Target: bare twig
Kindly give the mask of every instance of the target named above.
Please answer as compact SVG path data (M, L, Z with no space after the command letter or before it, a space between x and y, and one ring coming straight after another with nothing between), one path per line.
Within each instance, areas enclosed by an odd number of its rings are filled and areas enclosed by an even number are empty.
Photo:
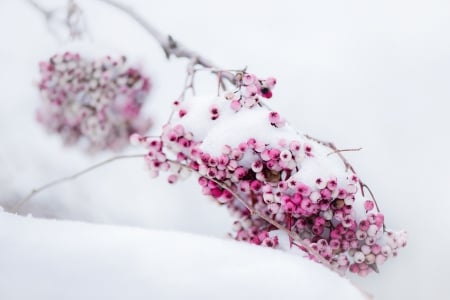
M206 175L202 175L192 168L184 164L177 161L168 159L169 162L178 166L181 168L185 168L216 183L220 187L228 191L243 205L247 208L252 215L256 215L281 231L285 232L290 238L298 242L303 248L307 250L308 254L313 256L317 260L330 270L339 274L333 266L317 251L312 248L309 243L304 241L299 235L292 231L287 228L283 225L261 212L256 209L236 193L228 186L221 182L213 178ZM363 290L349 279L349 283L358 290L368 299L373 299L373 296L367 292Z
M68 181L76 179L76 178L96 169L103 166L115 161L124 159L133 158L144 157L144 154L136 154L132 155L121 155L113 157L99 163L93 165L83 170L68 176L54 180L37 188L32 190L29 194L15 205L10 211L17 213L23 204L37 194L42 191L52 187Z
M198 60L195 56L188 65L187 70L187 75L184 88L179 98L180 101L183 101L188 90L191 90L194 97L196 93L194 84L195 82L195 77L197 70L196 68L195 70L195 66L198 62Z
M50 10L46 9L37 2L33 0L27 0L27 2L44 16L47 28L50 33L54 38L60 42L62 41L61 37L58 34L50 24L55 18L55 10Z
M79 38L82 36L83 32L83 28L78 28L83 25L81 23L83 20L83 13L81 9L74 0L69 0L67 6L67 14L65 20L66 27L68 28L70 35L71 39Z
M342 152L347 152L358 151L362 150L361 146L360 148L356 148L342 149L335 150L327 154L327 156L331 156L330 155Z
M344 165L346 169L346 171L349 170L355 174L356 174L356 172L354 168L342 154L341 152L346 151L357 151L363 148L353 149L347 149L339 150L333 143L320 140L308 135L305 135L305 137L316 142L329 148L334 151L329 154L328 155L336 153L340 158ZM368 185L363 182L359 177L358 179L361 190L361 193L363 197L365 196L364 189L368 190L371 197L375 204L377 211L380 212L380 209L378 204L374 196L374 195ZM385 225L383 221L383 228L385 231Z
M191 89L193 95L195 95L195 90L194 83L195 73L199 70L195 69L195 65L197 61L198 60L194 59L188 64L184 85L182 91L177 99L177 101L183 101L188 90ZM172 120L176 110L177 109L173 108L170 114L166 123L167 124L169 124Z
M309 243L306 243L297 233L293 232L278 222L261 212L260 212L236 193L229 187L223 183L213 178L206 175L201 175L195 170L187 165L184 164L177 161L168 159L169 162L182 168L185 168L202 176L212 181L222 188L227 190L240 202L248 209L251 214L259 217L275 227L280 230L288 234L288 236L294 239L307 249L309 254L314 256L317 260L323 264L328 268L333 271L335 271L331 264L326 260L316 251L310 247Z
M361 192L364 197L364 189L366 189L368 191L371 196L371 197L375 204L377 211L380 212L380 209L374 195L369 186L364 183L361 181L360 180ZM386 226L384 222L383 223L383 231L386 232Z
M329 148L334 151L331 153L336 153L342 161L343 162L347 172L349 170L352 172L356 174L356 172L353 167L342 154L340 150L333 144L335 143L323 141L313 137L309 135L305 135L305 137L318 143Z
M220 89L222 86L222 88L225 92L226 88L224 82L223 84L222 76L222 72L218 72L217 74L218 78L217 95L218 97L220 94Z
M72 39L81 38L84 33L88 33L87 30L87 26L84 18L83 17L83 12L74 0L68 0L67 5L65 9L65 13L63 18L61 20L61 14L58 18L58 9L49 10L44 8L44 7L34 0L27 0L30 5L42 14L45 18L48 29L53 36L60 42L64 40L64 39L51 25L52 22L59 23L58 25L63 25L67 29L69 37Z

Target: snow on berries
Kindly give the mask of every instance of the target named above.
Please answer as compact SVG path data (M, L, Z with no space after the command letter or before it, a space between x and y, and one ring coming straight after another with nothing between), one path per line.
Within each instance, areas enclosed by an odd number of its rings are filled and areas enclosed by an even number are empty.
M278 112L270 111L260 103L262 98L271 98L276 79L261 80L253 74L238 74L237 90L215 97L195 97L175 104L175 108L179 113L163 129L160 139L135 136L132 142L147 147L146 161L153 176L157 176L164 171L170 172L168 183L175 183L183 172L190 171L199 175L198 183L203 193L228 209L236 219L233 225L233 237L238 240L269 247L277 247L305 253L311 258L327 265L342 274L348 271L364 276L374 271L389 258L397 255L398 249L406 245L406 235L405 231L393 232L385 229L384 216L375 205L374 200L363 195L362 184L357 175L348 170L336 153L326 145L297 132L287 124ZM286 240L286 232L291 233Z
M136 68L127 64L125 55L118 58L107 56L100 59L92 60L86 58L77 53L66 52L62 54L55 54L49 60L40 62L39 66L41 78L38 85L42 101L37 111L37 119L50 132L59 134L66 144L80 143L84 149L94 152L107 149L118 150L126 146L130 135L135 132L143 134L147 131L150 125L149 119L141 116L141 109L151 88L150 80Z

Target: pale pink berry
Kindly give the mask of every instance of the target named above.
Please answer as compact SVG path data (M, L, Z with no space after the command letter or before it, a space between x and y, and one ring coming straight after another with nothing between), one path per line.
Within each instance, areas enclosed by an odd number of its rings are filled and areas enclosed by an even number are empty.
M238 111L240 110L242 106L241 105L239 101L235 100L234 99L231 103L231 108L232 110L237 112Z
M249 74L247 73L243 76L242 81L244 85L249 85L254 83L256 77L252 74Z
M364 203L365 210L368 211L372 210L374 207L374 202L370 200L366 200Z
M327 184L325 180L321 178L317 178L315 182L317 188L319 189L323 189L325 188Z
M170 176L169 174L168 181L171 185L172 184L176 183L178 179L178 176L175 174L171 174Z
M279 114L276 112L270 112L269 115L269 120L272 125L274 125L279 122L281 118Z
M130 135L130 143L134 146L136 146L140 144L142 140L142 136L141 135L137 133L132 133L134 134Z
M289 145L290 150L296 152L300 151L301 147L301 144L297 141L292 141Z
M253 172L257 173L262 171L263 167L263 165L262 161L257 160L259 161L254 161L252 164L252 168Z
M272 77L270 77L266 79L265 82L265 83L268 87L268 88L272 89L276 84L276 79Z

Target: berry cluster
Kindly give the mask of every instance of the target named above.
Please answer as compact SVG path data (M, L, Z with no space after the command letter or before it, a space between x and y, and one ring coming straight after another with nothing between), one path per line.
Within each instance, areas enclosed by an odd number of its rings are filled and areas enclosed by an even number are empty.
M258 92L232 101L243 101L244 105L252 109L252 113L265 119L266 124L278 136L275 143L268 129L264 137L251 137L234 144L228 144L224 135L223 145L219 151L208 149L208 143L214 133L214 128L230 122L231 118L238 124L241 113L231 107L231 115L228 107L218 102L212 104L203 118L212 124L208 135L202 139L189 129L194 127L185 117L191 113L177 102L176 107L179 111L179 120L165 125L160 139L148 138L137 135L132 135L132 142L149 148L146 160L153 176L157 176L161 171L170 171L169 182L174 183L189 170L200 175L198 182L204 195L208 195L220 204L226 206L237 219L234 225L234 239L275 248L279 245L278 233L280 229L287 230L304 242L291 238L288 246L308 252L309 256L318 261L325 261L337 271L344 273L348 270L363 276L378 268L388 257L396 255L398 248L406 246L406 236L404 232L393 233L385 230L383 214L378 211L373 201L362 196L358 177L350 171L326 172L319 176L317 170L328 170L329 159L323 145L293 132L276 112L270 112L267 121L267 110L257 103L252 106L245 105L248 97L257 97ZM242 87L246 88L255 82L262 84L254 75L244 74ZM253 128L254 133L265 128ZM314 253L304 247L305 242ZM320 259L312 254L321 255ZM225 96L219 100L229 99ZM197 116L191 120L199 120ZM283 224L281 228L275 224ZM235 130L235 135L241 134Z
M41 78L38 85L41 94L42 102L37 112L38 121L44 125L50 132L55 132L61 135L66 144L81 143L88 151L97 151L106 149L119 150L126 145L130 134L136 132L143 134L147 131L150 125L149 119L140 118L140 111L151 87L149 79L138 70L126 65L126 58L123 56L118 59L114 59L108 56L98 60L90 60L82 58L79 54L67 52L66 53L53 55L49 60L40 63Z
M255 75L246 73L240 73L236 78L238 87L239 89L235 92L230 92L225 95L225 98L230 101L231 101L230 105L231 109L237 112L243 107L252 108L260 102L260 97L268 99L272 97L272 90L276 83L276 78L270 77L264 80L257 78Z

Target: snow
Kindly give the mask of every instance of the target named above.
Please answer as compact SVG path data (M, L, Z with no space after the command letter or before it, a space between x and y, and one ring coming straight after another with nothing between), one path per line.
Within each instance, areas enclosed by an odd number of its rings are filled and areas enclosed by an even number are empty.
M147 230L122 226L93 225L79 222L43 220L0 213L0 228L9 228L0 232L2 247L0 259L0 299L20 299L212 299L286 299L296 295L310 299L329 299L331 293L335 294L334 299L368 299L347 280L310 261L269 249L216 238L171 231ZM317 282L326 283L327 289L317 288Z
M450 240L445 230L450 228L448 190L450 179L450 141L448 137L450 87L450 6L446 1L352 1L260 1L257 8L253 3L231 0L218 8L217 2L200 0L186 1L169 0L156 3L135 0L126 2L159 28L226 68L240 68L247 66L250 71L262 77L275 75L277 82L271 107L282 114L296 129L345 148L363 147L362 151L345 153L363 179L373 190L391 228L407 228L410 243L393 259L384 264L380 274L352 280L379 299L444 299L449 297L450 262L446 259ZM36 186L77 171L111 156L110 154L87 157L76 150L63 148L57 137L47 135L33 118L38 96L32 84L38 78L37 62L62 48L48 32L42 18L23 1L0 1L0 85L2 105L0 109L0 203L6 210ZM221 238L230 230L231 220L227 212L202 196L193 177L175 187L167 185L164 178L149 180L142 161L134 159L114 163L71 182L41 193L23 207L22 213L39 217L114 225L110 227L97 226L112 235L117 231L127 230L122 225L145 229L187 232ZM119 49L138 59L144 58L154 77L155 89L146 110L159 124L166 120L171 108L171 103L182 91L187 61L172 59L167 62L158 46L134 22L115 10L93 1L79 0L87 15L94 46L100 50ZM6 236L20 222L26 232L10 233L11 242L0 239L0 285L15 270L21 278L17 293L39 287L37 280L53 279L43 263L36 269L31 262L30 237L35 239L33 247L40 250L41 259L49 261L53 255L44 239L40 243L39 238L72 223L65 221L41 221L0 214L0 236ZM93 229L96 239L74 241L71 259L58 262L89 260L89 264L71 264L80 277L68 282L58 281L63 286L74 291L78 281L88 284L81 268L91 266L94 275L96 261L86 252L92 244L103 248L102 255L115 249L100 243L102 235ZM199 93L215 91L216 81L201 73L197 89ZM68 243L69 235L87 234L95 225L76 223L63 241ZM103 270L122 262L121 255L103 265ZM62 4L58 0L41 0L49 7ZM3 268L5 257L14 262L14 267ZM236 247L260 251L268 251L235 243ZM117 247L128 238L120 236L115 243ZM7 247L14 247L15 254L6 256ZM260 273L258 280L276 272ZM276 274L282 274L286 266L281 264ZM169 259L161 252L155 260ZM54 226L38 227L40 221ZM138 250L123 246L122 251ZM108 286L119 289L116 281ZM197 271L193 276L208 276ZM88 288L100 288L93 282ZM193 247L189 240L184 247ZM249 279L245 285L256 284ZM23 263L28 256L31 264ZM121 275L104 271L110 276ZM198 266L206 268L210 262ZM325 289L317 283L317 290ZM217 255L226 255L219 249ZM160 276L168 273L158 270Z
M296 160L299 171L292 175L292 179L306 184L317 190L315 182L318 177L327 181L332 178L337 180L339 188L347 189L350 184L356 187L350 179L353 173L347 169L338 155L331 155L333 150L328 147L308 138L293 128L288 123L281 127L271 126L268 117L270 110L265 106L255 106L251 108L244 107L237 112L233 111L228 100L224 96L225 92L219 96L209 95L186 97L180 105L181 109L185 110L187 114L181 117L176 114L171 121L172 126L182 125L184 130L193 134L193 140L202 142L199 148L215 157L221 156L224 145L236 148L242 143L246 143L250 138L254 138L257 142L279 149L284 149L293 141L299 142L303 150L306 144L312 148L311 157L301 154ZM358 200L355 205L358 215L356 216L357 223L367 215L362 205L365 199L359 189L355 195ZM247 168L257 159L254 155L247 152L239 164ZM209 110L213 106L219 110L219 118L212 121ZM285 146L280 146L280 141L284 141ZM272 101L264 99L263 104Z
M244 107L236 113L230 107L230 103L221 93L221 97L204 95L195 97L186 97L180 106L188 112L181 118L177 116L171 120L172 125L181 124L188 131L193 133L195 140L202 141L202 150L216 157L221 156L224 144L236 149L240 143L247 142L251 137L273 147L280 148L279 143L281 139L288 143L292 141L297 141L302 145L310 145L315 156L309 159L300 158L301 166L301 171L293 175L294 178L312 186L317 178L336 178L340 185L347 184L348 173L338 155L329 155L333 150L303 136L289 124L279 128L272 126L268 120L268 115L271 110L265 107L256 106L251 109ZM214 105L219 111L219 118L211 121L209 109ZM246 165L244 157L243 165L249 167L254 160L249 159ZM277 100L263 100L264 104L270 103Z

